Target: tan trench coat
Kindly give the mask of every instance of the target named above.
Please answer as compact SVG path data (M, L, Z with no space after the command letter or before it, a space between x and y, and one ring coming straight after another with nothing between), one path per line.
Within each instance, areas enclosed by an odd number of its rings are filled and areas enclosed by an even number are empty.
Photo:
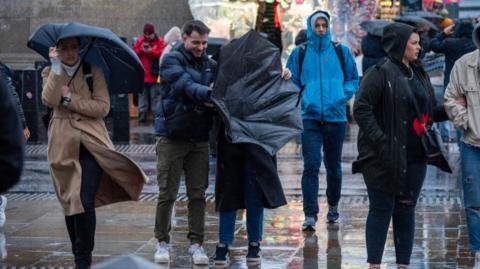
M47 69L42 72L43 82L42 102L46 105L53 108L53 116L48 129L48 154L49 170L52 177L55 190L65 215L73 215L85 212L80 199L81 177L81 167L79 161L79 151L81 143L92 154L102 169L103 174L96 197L95 206L97 207L121 201L138 200L144 184L149 179L137 164L127 157L115 151L107 132L103 118L108 114L110 106L109 94L102 70L96 66L92 66L93 86L93 94L89 91L81 66L71 85L72 92L71 103L66 107L60 104L61 100L61 85L66 85L69 79L64 69L59 76Z
M457 128L461 128L464 132L463 139L465 143L473 146L480 147L480 60L480 51L478 50L473 51L473 52L466 54L456 61L450 76L450 81L446 89L444 96L444 103L445 109L449 117ZM466 98L467 104L466 108L456 103L456 99L463 96Z

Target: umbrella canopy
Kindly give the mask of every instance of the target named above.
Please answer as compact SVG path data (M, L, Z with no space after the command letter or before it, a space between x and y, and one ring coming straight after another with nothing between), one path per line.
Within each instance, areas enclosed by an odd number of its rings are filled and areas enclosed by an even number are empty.
M416 16L421 17L427 19L443 19L443 17L435 13L427 11L413 11L411 12L406 12L402 14L405 16Z
M394 21L398 22L402 22L413 26L420 29L424 29L428 31L432 29L433 30L438 31L439 29L437 26L428 20L425 19L418 16L402 16L394 19Z
M279 51L277 47L254 31L250 31L239 39L223 47L220 52L219 70L212 94L212 100L216 105L225 123L227 137L233 143L251 143L259 145L266 150L269 154L273 155L292 138L299 134L302 130L302 122L300 116L300 108L295 105L298 98L298 88L291 82L281 78L282 70Z
M103 69L110 92L117 94L122 93L141 92L143 88L144 69L142 64L135 52L123 41L109 29L85 25L78 23L69 23L67 24L48 24L44 25L31 35L28 41L27 46L42 55L45 59L49 60L49 47L53 47L57 45L60 40L73 37L78 37L80 41L81 51L81 57L85 62L99 66Z
M360 25L364 31L368 32L370 34L378 37L382 37L383 35L383 28L389 24L391 23L391 22L383 20L367 20L369 21L364 21L360 23Z
M141 257L133 255L127 255L125 256L121 256L110 259L95 266L91 269L159 269L163 268Z

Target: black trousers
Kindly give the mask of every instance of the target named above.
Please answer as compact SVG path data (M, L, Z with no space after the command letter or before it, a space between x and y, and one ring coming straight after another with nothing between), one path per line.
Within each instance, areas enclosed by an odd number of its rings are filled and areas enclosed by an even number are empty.
M94 246L94 238L96 225L95 202L95 198L99 185L102 173L102 170L94 158L83 145L80 145L80 150L79 159L81 166L82 174L82 178L80 196L82 204L85 210L85 213L65 217L67 229L68 231L72 246L72 251L75 258L75 269L89 269L92 261L92 254Z

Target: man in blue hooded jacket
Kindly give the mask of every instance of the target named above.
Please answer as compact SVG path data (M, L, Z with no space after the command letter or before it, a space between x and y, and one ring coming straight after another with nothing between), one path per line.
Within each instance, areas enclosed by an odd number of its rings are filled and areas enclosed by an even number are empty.
M330 15L324 11L316 11L307 18L307 41L304 50L303 60L299 58L302 50L300 46L294 49L287 62L287 66L292 72L292 81L298 86L302 88L302 115L304 130L302 137L304 168L302 179L303 207L305 218L302 230L315 230L318 211L318 200L319 180L318 176L322 158L321 149L323 145L324 164L327 172L327 188L326 192L329 208L327 219L330 223L338 220L339 216L337 207L340 199L342 178L341 163L342 150L347 120L346 111L346 103L353 96L357 89L359 80L355 62L348 48L342 45L338 45L332 42L330 30ZM336 46L340 46L342 55L338 55ZM302 69L298 67L302 62Z

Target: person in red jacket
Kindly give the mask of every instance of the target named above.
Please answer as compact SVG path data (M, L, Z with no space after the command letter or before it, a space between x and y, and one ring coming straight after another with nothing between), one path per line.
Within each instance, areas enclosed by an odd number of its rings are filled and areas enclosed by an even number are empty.
M159 58L165 48L165 44L162 38L155 34L155 30L153 25L149 23L146 23L143 30L144 34L138 38L134 46L134 50L139 57L144 67L145 72L144 79L145 86L144 87L143 94L139 94L139 99L138 103L139 109L139 122L142 123L146 122L148 111L153 111L155 108L156 91L158 91L158 85L159 65L158 67Z

